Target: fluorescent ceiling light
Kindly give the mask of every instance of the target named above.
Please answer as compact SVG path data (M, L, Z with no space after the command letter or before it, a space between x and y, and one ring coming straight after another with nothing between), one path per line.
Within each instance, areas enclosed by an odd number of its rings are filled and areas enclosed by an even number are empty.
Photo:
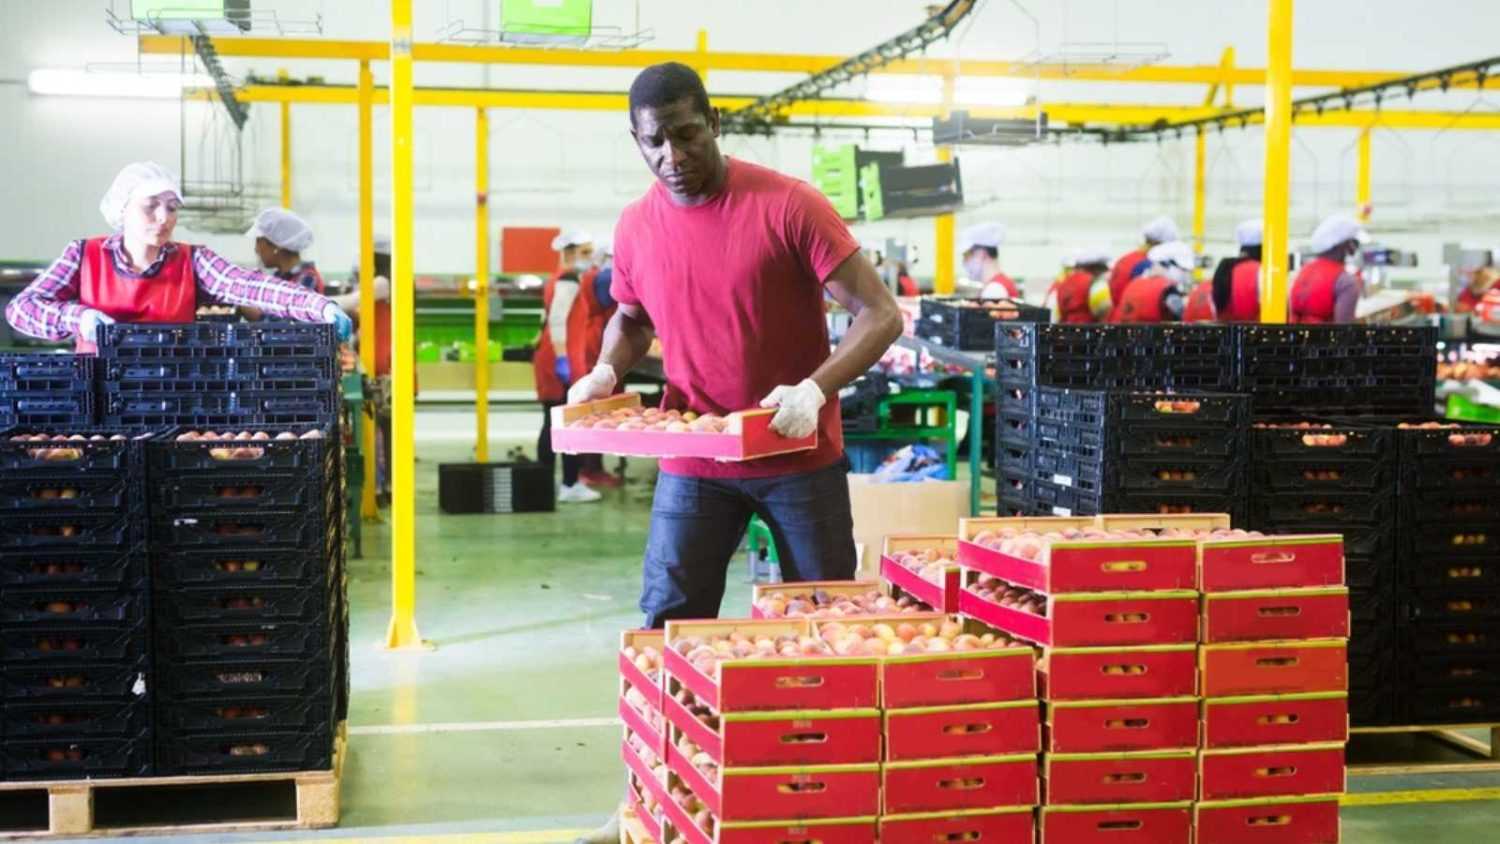
M210 87L214 85L212 78L201 74L120 72L71 69L44 68L31 71L28 77L28 88L32 94L45 95L121 98L178 99L186 89Z
M942 101L943 85L942 77L917 75L869 75L866 80L866 99L877 102L939 105Z
M941 77L922 75L876 75L866 77L866 99L877 102L935 105L941 104L943 97L943 81ZM958 76L954 86L954 103L961 106L1018 107L1031 102L1032 97L1027 85L1017 80L993 77L972 77Z

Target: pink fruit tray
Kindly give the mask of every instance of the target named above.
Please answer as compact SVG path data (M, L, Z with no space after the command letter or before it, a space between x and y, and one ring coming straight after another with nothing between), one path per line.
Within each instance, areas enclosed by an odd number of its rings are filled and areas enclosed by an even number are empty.
M598 414L611 414L623 411L633 415L620 414L622 419L630 419L642 406L640 394L625 393L600 400L556 407L551 410L553 449L560 453L599 453L629 456L705 458L728 462L744 461L814 449L818 444L817 433L801 439L787 439L769 428L776 410L759 409L736 412L723 417L723 431L690 431L626 430L614 428L572 427L576 423Z

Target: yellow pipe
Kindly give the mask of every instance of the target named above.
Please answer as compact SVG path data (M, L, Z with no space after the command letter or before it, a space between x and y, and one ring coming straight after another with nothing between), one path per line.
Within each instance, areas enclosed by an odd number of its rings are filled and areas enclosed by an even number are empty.
M359 344L362 369L367 378L376 377L376 315L373 280L375 276L373 236L373 78L369 60L360 61L358 77L359 177L359 276L361 280L359 295ZM376 414L371 412L364 427L361 444L365 480L362 491L361 518L368 522L380 522L377 504ZM374 397L367 395L367 401Z
M291 106L290 102L283 101L280 106L280 149L281 207L292 209L292 167ZM286 69L279 69L278 79L286 80L288 76Z
M1268 0L1268 65L1265 102L1265 157L1262 279L1261 284L1261 312L1264 323L1281 323L1287 320L1288 296L1288 275L1287 260L1289 237L1289 167L1291 128L1290 118L1293 0Z
M1206 133L1200 129L1196 132L1195 147L1193 226L1193 242L1195 254L1203 254L1205 240L1206 192ZM1202 269L1195 269L1195 277L1202 278Z
M951 213L936 216L934 224L934 292L940 294L952 294L956 284L955 262L955 216ZM943 77L943 105L942 112L946 114L951 107L955 91L955 77L949 73ZM952 161L952 147L942 146L937 149L938 160L944 162Z
M412 0L391 0L392 264L391 292L392 306L392 361L393 389L391 465L392 489L392 614L386 639L387 649L414 649L424 647L415 620L414 400L414 258L413 195Z
M1357 154L1356 201L1356 211L1359 221L1364 222L1369 220L1372 209L1371 202L1371 128L1367 126L1361 130L1358 136Z
M476 109L476 201L475 212L476 234L476 280L474 314L475 348L476 439L475 460L480 463L488 462L489 330L489 294L490 274L488 240L489 235L488 174L489 123L486 109Z
M696 39L696 59L693 66L700 76L706 88L709 82L709 72L711 68L711 64L708 58L708 30L700 28L697 32Z

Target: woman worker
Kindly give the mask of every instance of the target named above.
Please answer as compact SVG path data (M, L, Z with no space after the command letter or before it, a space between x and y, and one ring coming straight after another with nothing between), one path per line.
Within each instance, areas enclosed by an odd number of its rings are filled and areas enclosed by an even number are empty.
M232 264L208 248L175 242L171 239L183 198L175 180L155 162L136 162L122 168L98 206L114 234L72 241L56 261L6 306L7 322L20 333L50 341L73 337L78 353L95 353L100 326L117 322L193 322L200 293L217 302L253 307L265 313L298 321L335 324L340 340L348 340L353 324L337 305L318 293L292 286L272 276Z
M1260 322L1259 281L1262 246L1262 223L1259 219L1245 220L1235 228L1235 236L1240 248L1240 255L1220 261L1211 283L1214 309L1220 322Z
M311 247L314 239L312 230L305 220L288 209L273 207L261 210L247 235L254 238L254 250L263 267L273 272L276 277L321 294L325 291L324 281L312 261L303 261L301 253Z
M544 323L533 360L534 378L544 417L538 440L538 460L549 465L555 465L557 457L551 446L551 408L565 403L567 390L574 381L591 371L591 356L596 359L602 346L602 325L595 331L593 237L582 232L572 231L558 235L551 246L560 254L560 265L543 288ZM565 454L561 456L562 482L557 499L559 503L586 503L598 501L602 496L581 478L586 456ZM598 346L591 341L597 334ZM589 460L590 468L599 465Z

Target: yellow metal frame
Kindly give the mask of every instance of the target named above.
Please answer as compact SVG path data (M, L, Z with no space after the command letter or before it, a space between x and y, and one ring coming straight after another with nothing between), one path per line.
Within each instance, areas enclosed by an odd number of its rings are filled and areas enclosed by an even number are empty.
M1201 255L1204 249L1206 229L1206 132L1200 127L1196 132L1195 143L1194 176L1194 198L1192 231L1194 252ZM1195 267L1194 274L1196 278L1202 278L1202 270Z
M1368 221L1372 210L1371 199L1371 127L1365 126L1359 133L1357 143L1356 206L1356 215L1361 222Z
M474 324L476 357L475 374L475 395L476 431L475 460L481 463L488 462L489 328L489 286L490 282L488 189L489 185L489 124L487 110L480 108L475 111L475 135L476 157L475 170L476 192L475 216L476 234L476 279L474 313Z
M372 379L376 373L376 317L374 291L373 198L373 76L369 61L360 61L358 76L359 168L359 274L361 281L358 300L360 337L359 342L362 370ZM369 424L364 425L361 444L365 481L362 486L361 517L366 522L380 522L377 504L377 435L376 415L372 411ZM366 408L374 408L374 403L367 401Z
M1292 49L1293 0L1268 0L1268 70L1266 77L1263 251L1265 258L1261 263L1261 311L1263 323L1282 323L1287 320L1288 300L1288 266L1281 256L1288 254L1289 232L1289 166L1291 129Z
M955 256L956 245L955 238L956 218L952 212L936 216L934 224L934 292L938 294L952 294L956 284ZM945 108L950 107L954 98L956 82L952 73L943 77L942 94ZM952 161L952 148L947 146L937 148L937 157L940 162Z
M281 208L292 209L292 147L291 124L291 101L283 101L280 105L280 197ZM288 76L286 69L279 69L278 79L286 80Z

